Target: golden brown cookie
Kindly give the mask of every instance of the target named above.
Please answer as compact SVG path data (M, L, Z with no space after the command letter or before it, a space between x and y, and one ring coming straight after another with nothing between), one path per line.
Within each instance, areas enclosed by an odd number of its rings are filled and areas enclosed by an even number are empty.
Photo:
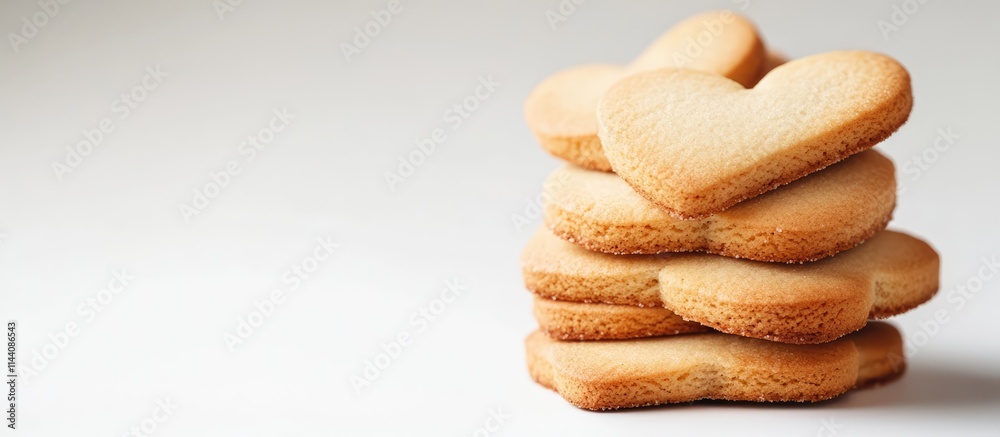
M539 296L563 301L666 308L682 318L726 333L787 343L806 344L827 342L861 328L872 318L883 318L905 312L929 300L938 290L939 258L932 248L920 240L898 232L883 231L862 245L821 261L799 265L767 263L702 254L648 255L617 256L588 251L558 238L541 228L526 247L521 257L522 273L527 289ZM575 327L575 333L594 333L595 328ZM617 326L620 337L637 332ZM630 313L636 321L650 316ZM618 314L626 313L619 307Z
M892 134L907 120L912 104L909 74L898 62L884 55L861 51L840 51L814 55L786 63L769 72L753 89L746 89L741 83L713 74L686 69L664 69L636 74L617 82L604 94L598 106L599 138L613 170L642 195L680 219L703 218L821 169L871 147Z
M661 307L641 307L629 305L617 305L563 301L545 298L536 295L534 301L534 314L539 326L539 330L556 339L567 340L597 340L638 338L708 331L710 329L694 322L687 322L671 311Z
M885 227L894 209L896 189L894 167L891 161L873 149L851 157L844 161L773 191L746 201L718 214L699 220L679 220L638 194L616 175L566 166L553 173L547 181L543 206L546 224L557 235L591 250L619 254L645 254L671 252L700 251L734 257L765 261L799 262L819 259L853 247Z
M652 43L629 66L607 65L586 65L561 71L544 80L530 93L525 105L526 122L545 150L558 157L582 167L610 172L611 168L601 148L598 132L596 109L599 99L610 86L628 75L665 67L688 68L726 76L746 86L752 86L763 75L761 69L767 62L762 42L752 23L730 11L717 11L697 15L679 23Z
M717 333L706 333L633 340L613 340L589 342L566 342L554 340L538 331L531 334L526 341L528 370L536 382L557 392L573 405L589 410L604 410L693 401L703 399L768 402L780 401L813 402L833 398L851 389L890 381L901 375L905 368L900 333L890 325L876 321L860 331L830 343L811 345L789 345Z

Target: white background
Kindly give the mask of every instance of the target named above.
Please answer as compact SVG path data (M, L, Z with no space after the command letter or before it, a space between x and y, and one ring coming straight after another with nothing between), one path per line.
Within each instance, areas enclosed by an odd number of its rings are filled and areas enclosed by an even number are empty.
M471 435L497 407L510 416L495 435L707 434L888 435L999 434L1000 426L1000 327L995 318L1000 280L990 282L960 309L947 295L976 275L982 257L1000 254L997 105L1000 100L997 3L930 1L885 39L877 26L903 1L585 2L553 29L545 15L558 1L403 1L403 10L349 63L340 48L384 1L288 2L246 0L220 19L210 0L186 1L73 1L66 5L26 44L0 46L0 320L19 320L21 360L27 363L71 322L80 332L20 388L19 430L0 435L120 435L152 416L158 398L180 406L155 429L155 435ZM907 125L879 147L901 166L931 149L938 129L952 128L961 137L925 171L898 175L905 190L891 226L928 239L943 257L942 292L931 303L895 320L910 342L921 339L904 380L813 406L704 403L610 413L582 412L531 381L525 369L522 339L535 327L519 273L518 254L539 221L519 231L511 222L539 192L545 175L560 164L539 148L522 121L522 102L533 85L552 72L585 62L625 62L678 20L712 7L740 10L758 24L769 45L793 57L837 49L865 49L889 53L907 66L913 78L915 107ZM340 248L231 353L222 337L275 288L289 291L283 272L308 258L318 238L329 236ZM435 128L444 128L448 139L393 191L383 176ZM178 209L232 159L243 168L202 213L185 222ZM51 166L107 116L116 127L74 171L58 179ZM413 341L360 395L349 379L401 332L411 333ZM297 117L250 163L238 151L241 141L267 126L273 110L285 108ZM444 112L473 92L481 75L503 84L458 128L443 120ZM115 100L141 82L148 65L170 74L123 120L112 109ZM89 323L77 306L98 295L116 269L124 269L136 279ZM451 277L468 286L424 331L411 324L410 314L431 303ZM41 8L32 0L5 0L0 7L0 30L6 36ZM914 337L939 309L950 319L930 336Z

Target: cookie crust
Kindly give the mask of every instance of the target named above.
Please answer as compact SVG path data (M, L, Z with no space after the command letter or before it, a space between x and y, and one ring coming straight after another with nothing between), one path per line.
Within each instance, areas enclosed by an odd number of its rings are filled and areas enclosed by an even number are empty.
M679 220L639 195L615 175L566 166L555 171L547 180L543 205L544 221L555 234L590 250L615 254L647 254L696 251L761 261L794 263L818 260L854 247L884 228L891 218L896 198L895 168L890 160L875 150L861 153L831 167L764 195L756 197L718 214L699 220Z
M789 345L717 333L706 333L635 340L583 342L564 342L553 340L539 331L532 333L526 340L528 371L536 382L557 392L573 405L588 410L606 410L695 401L705 399L763 402L815 402L834 398L852 389L888 382L900 376L905 369L902 340L898 331L890 325L876 322L849 336L832 342L815 345Z
M811 344L831 341L863 327L871 318L882 318L902 313L927 301L937 293L939 282L939 259L937 253L923 241L899 232L883 231L862 245L833 257L803 265L774 264L699 254L617 256L588 251L558 238L541 228L521 254L522 273L527 289L543 298L564 301L668 309L683 319L726 333L784 343Z
M752 90L718 75L682 69L664 69L637 74L616 83L606 92L598 106L599 138L613 169L641 195L680 219L700 219L820 170L883 141L907 121L913 101L909 74L899 63L885 55L861 51L837 51L796 59L772 70Z

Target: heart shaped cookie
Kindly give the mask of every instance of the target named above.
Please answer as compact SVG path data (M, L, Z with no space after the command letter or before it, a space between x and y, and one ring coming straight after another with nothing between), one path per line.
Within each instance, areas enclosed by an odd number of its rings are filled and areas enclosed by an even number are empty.
M726 76L746 86L751 86L765 73L760 70L766 66L774 66L773 57L767 59L761 40L752 23L730 11L702 13L676 25L647 48L629 66L609 65L587 65L565 70L548 77L532 91L525 104L526 122L545 150L558 157L585 168L610 171L611 167L602 150L599 138L596 110L600 98L614 83L631 74L667 67L689 68Z
M665 308L578 302L551 299L535 295L533 312L541 331L552 338L563 340L604 340L640 338L710 331L709 328L695 322L687 321L675 313Z
M593 410L605 410L709 399L758 402L773 401L813 402L832 398L849 390L891 381L901 375L906 366L901 335L893 326L883 323L873 323L860 331L830 343L811 345L787 345L717 333L706 333L621 341L567 342L554 340L536 330L526 340L527 365L532 378L541 385L556 391L576 407Z
M629 76L613 85L598 104L599 137L613 170L640 194L681 219L702 218L821 169L882 141L906 122L913 103L908 72L897 62L888 56L862 51L839 51L810 56L783 64L766 75L752 90L739 83L717 75L686 69L663 69Z
M700 254L654 255L610 255L589 251L562 240L542 228L528 244L521 256L522 272L526 288L542 298L568 302L609 304L609 307L536 305L536 316L543 330L560 335L572 333L579 339L610 338L607 334L613 331L616 338L669 334L671 330L691 333L692 326L682 324L665 311L637 311L652 308L668 309L683 319L727 333L787 343L820 343L832 340L863 327L870 318L885 318L903 313L929 300L938 291L940 263L937 253L923 241L899 232L883 231L862 245L821 261L800 265L767 263ZM583 323L566 323L576 319Z
M774 262L804 262L826 257L855 246L885 227L891 217L895 204L895 171L892 162L875 150L869 150L773 191L741 203L723 212L698 220L679 220L638 194L625 182L614 174L580 169L568 165L554 172L547 180L543 205L545 223L559 236L588 249L607 253L626 254L701 251L732 257Z

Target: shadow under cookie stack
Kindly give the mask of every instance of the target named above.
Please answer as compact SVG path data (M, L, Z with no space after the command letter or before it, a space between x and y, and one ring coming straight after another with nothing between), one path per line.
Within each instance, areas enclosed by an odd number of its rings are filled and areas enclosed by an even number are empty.
M530 376L580 408L602 410L709 399L748 401L818 401L833 398L852 389L895 380L905 368L902 339L894 326L873 320L900 314L928 301L938 290L939 258L929 245L913 236L885 229L896 203L895 168L889 159L872 148L906 123L912 104L909 75L899 63L887 56L861 51L828 52L786 62L768 52L752 23L728 10L697 15L676 25L626 66L589 65L558 72L532 90L525 106L527 123L546 151L568 162L550 175L543 190L544 223L521 254L525 286L534 294L534 313L540 328L525 340Z

